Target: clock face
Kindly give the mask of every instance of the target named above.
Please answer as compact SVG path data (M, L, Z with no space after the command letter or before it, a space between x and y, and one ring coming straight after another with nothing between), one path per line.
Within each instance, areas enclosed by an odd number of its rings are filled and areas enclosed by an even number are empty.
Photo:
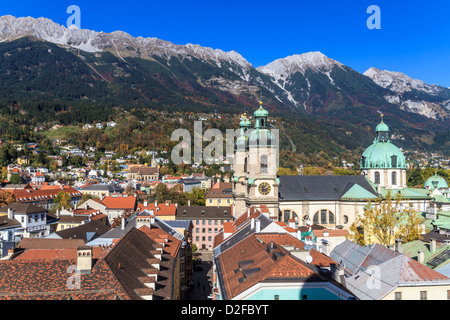
M271 186L267 183L266 182L262 182L258 187L258 192L259 190L260 194L264 195L268 195L269 194L271 190Z

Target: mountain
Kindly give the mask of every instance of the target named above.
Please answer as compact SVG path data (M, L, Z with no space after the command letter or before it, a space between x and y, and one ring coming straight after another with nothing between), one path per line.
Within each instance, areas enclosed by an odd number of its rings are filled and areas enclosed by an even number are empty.
M349 67L318 52L312 52L291 56L273 61L267 65L255 68L237 52L208 48L193 44L179 45L155 38L134 37L122 31L106 33L72 27L67 28L44 18L1 16L0 21L0 107L2 113L8 113L24 124L23 115L33 115L33 119L42 122L52 118L52 114L64 115L66 120L91 121L94 116L101 118L112 108L120 106L131 107L145 107L168 110L184 110L196 112L219 111L237 113L253 111L258 101L262 100L271 113L293 117L308 117L334 121L337 126L371 131L379 120L379 113L383 112L397 130L396 134L433 144L440 136L440 131L448 129L448 92L432 86L418 85L413 86L411 81L403 81L411 90L395 91L400 85L393 86L380 81L369 72L363 75ZM425 101L428 110L431 104L434 112L423 111L421 106L414 107L409 101L415 103Z
M372 67L363 74L371 79L380 86L389 90L393 93L385 95L386 101L399 106L401 109L420 114L430 118L437 119L442 118L446 119L450 118L450 89L441 86L428 84L420 80L414 79L402 73L377 69Z

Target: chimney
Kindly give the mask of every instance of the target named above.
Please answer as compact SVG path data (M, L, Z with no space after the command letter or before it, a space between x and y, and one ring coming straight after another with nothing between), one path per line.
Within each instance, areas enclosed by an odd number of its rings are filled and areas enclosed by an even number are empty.
M322 253L327 256L329 256L330 252L329 253L330 246L328 242L329 241L322 240Z
M86 210L89 209L89 204L88 206L87 202L85 202L84 207Z
M77 247L77 262L78 272L81 274L89 274L91 273L92 263L92 247L87 246Z
M261 230L261 221L258 219L256 219L255 222L255 233L259 233Z
M418 262L422 264L424 264L424 251L420 250L418 252Z
M155 200L155 207L158 207L158 202L159 201Z
M435 238L431 238L430 241L430 252L433 253L436 251L436 244L437 246L436 240Z
M334 280L342 284L345 273L344 269L340 266L332 263L331 265L330 263L330 269L332 277Z
M146 200L144 200L143 205L145 207L149 206L148 205L148 201Z
M190 206L190 200L188 200L188 206Z
M297 230L296 234L296 238L299 240L301 240L301 231L299 230Z
M14 218L14 209L10 208L8 208L8 219L11 220Z
M322 235L324 236L322 237L328 237L329 235L329 233L325 228Z
M255 227L255 220L253 217L251 220L251 229L252 231Z
M402 253L402 240L400 239L395 239L395 251L399 253Z
M171 204L171 200L165 200L165 206L167 207Z
M125 228L125 219L126 218L122 217L121 222L121 230L124 230Z

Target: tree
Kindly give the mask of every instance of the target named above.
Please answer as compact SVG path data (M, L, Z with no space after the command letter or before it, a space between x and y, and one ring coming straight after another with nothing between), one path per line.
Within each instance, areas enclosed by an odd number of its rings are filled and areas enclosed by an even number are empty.
M5 190L0 190L0 206L5 206L16 201L14 194L12 192Z
M66 192L62 191L58 193L53 202L53 206L58 210L65 209L70 209L71 207L71 196Z
M22 181L20 175L18 174L12 174L10 177L9 183L12 184L21 184Z
M290 175L298 175L298 172L295 170L293 170L289 168L279 167L277 174L277 175L281 176Z
M398 237L405 242L413 241L420 237L421 223L421 216L413 207L401 203L401 196L399 192L394 200L389 190L384 200L380 198L376 199L372 204L372 200L365 206L363 215L359 215L354 223L350 226L351 235L349 238L356 243L363 245L371 244L377 242L385 246L393 244Z
M184 193L184 195L186 202L190 200L191 205L198 206L204 206L205 204L205 196L206 194L204 190L200 188L196 187L194 187L191 192L188 192Z

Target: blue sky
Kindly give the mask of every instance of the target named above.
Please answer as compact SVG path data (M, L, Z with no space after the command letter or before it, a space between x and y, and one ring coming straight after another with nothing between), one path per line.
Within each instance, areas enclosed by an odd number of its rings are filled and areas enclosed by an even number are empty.
M165 0L138 0L118 1L112 0L28 1L14 0L0 3L0 15L45 17L65 26L69 14L65 13L68 5L78 5L81 10L81 28L107 32L122 30L134 36L155 37L178 44L192 43L227 51L235 50L256 67L287 56L312 51L318 51L362 73L372 66L383 70L398 71L429 83L450 87L450 0L417 1L389 0L346 0L324 1L280 0L276 1L236 0L221 1L217 0ZM377 5L381 10L381 29L368 30L366 22L370 15L366 12L369 5Z

